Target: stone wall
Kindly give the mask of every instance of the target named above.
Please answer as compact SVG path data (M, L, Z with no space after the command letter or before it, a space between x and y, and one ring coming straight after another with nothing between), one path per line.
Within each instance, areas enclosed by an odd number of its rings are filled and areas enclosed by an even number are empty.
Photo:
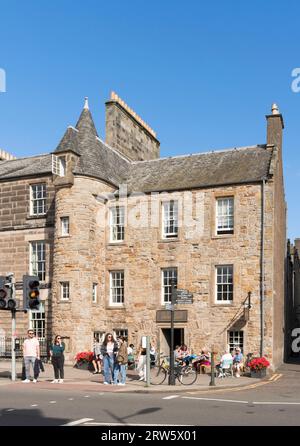
M148 160L159 158L159 150L160 144L156 137L129 112L119 102L113 101L108 101L106 104L106 143L117 150L131 160L135 161Z
M54 254L53 300L53 331L69 339L67 359L71 360L78 351L91 349L93 331L107 332L116 329L128 329L129 341L137 345L143 335L151 335L160 349L163 341L162 328L168 328L170 324L156 323L156 311L164 308L161 298L161 268L172 267L178 268L178 287L189 289L194 295L194 304L179 307L188 310L188 322L176 324L178 328L183 328L185 342L197 353L205 344L209 347L214 343L221 352L226 348L229 330L244 330L245 352L259 352L261 328L260 314L261 222L261 184L209 189L205 190L170 194L169 198L182 199L185 207L184 194L188 194L193 208L191 221L199 225L195 228L181 226L177 240L163 240L161 236L161 216L155 221L150 214L146 226L140 228L141 209L144 205L160 211L160 201L166 197L157 194L155 199L149 195L138 198L129 198L127 215L131 217L131 225L126 228L124 243L110 243L108 221L109 207L115 203L110 201L105 204L94 197L113 190L99 181L76 177L73 188L59 188L56 197L56 228ZM273 233L272 229L273 187L271 182L266 188L266 236L265 259L265 352L272 361L273 354L273 332L276 328L273 324ZM215 236L215 201L218 196L235 196L235 229L233 235ZM232 264L234 268L234 299L232 304L215 304L215 266L221 264ZM124 270L125 278L125 304L119 307L111 306L109 302L109 271ZM60 216L70 216L70 237L60 237L58 224ZM60 301L60 285L62 281L70 281L71 301ZM245 319L244 303L250 290L252 294L252 304L249 320ZM98 283L98 300L96 304L92 303L92 283ZM136 202L142 203L140 209Z
M53 239L54 225L54 188L52 184L52 177L45 177L12 181L0 182L0 201L1 205L0 216L0 251L2 254L0 257L0 275L6 275L7 272L14 272L18 288L22 288L22 281L23 275L29 273L30 249L30 241L46 240L46 278L45 282L46 288L41 290L41 298L45 303L47 313L48 311L49 282L51 284L52 274ZM36 217L30 216L30 184L46 183L47 199L47 213L45 217ZM28 327L29 314L17 313L17 333L23 336ZM11 335L11 320L9 312L1 311L0 330L4 331L8 337ZM21 306L23 297L22 289L18 289L16 298L20 300Z

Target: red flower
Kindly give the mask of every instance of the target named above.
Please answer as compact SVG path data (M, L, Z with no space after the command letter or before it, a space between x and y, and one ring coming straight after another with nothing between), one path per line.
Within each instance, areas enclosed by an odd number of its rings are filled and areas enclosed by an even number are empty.
M91 362L93 357L93 353L88 351L89 352L81 352L77 354L76 354L75 358L77 362Z
M248 365L249 365L250 369L255 370L260 370L269 367L270 365L269 361L264 357L258 357L260 358L255 358L250 361Z

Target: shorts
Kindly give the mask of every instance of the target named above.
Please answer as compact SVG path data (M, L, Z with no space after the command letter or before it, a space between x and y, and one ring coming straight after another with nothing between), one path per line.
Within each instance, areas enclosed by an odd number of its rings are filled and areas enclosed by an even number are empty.
M93 355L93 360L96 361L100 361L102 359L102 355L100 354L96 355Z

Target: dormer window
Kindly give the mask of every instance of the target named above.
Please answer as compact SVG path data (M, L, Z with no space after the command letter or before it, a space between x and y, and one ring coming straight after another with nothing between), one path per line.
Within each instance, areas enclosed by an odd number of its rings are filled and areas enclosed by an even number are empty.
M65 156L57 156L53 154L52 157L52 173L59 176L65 176L66 172L66 160Z

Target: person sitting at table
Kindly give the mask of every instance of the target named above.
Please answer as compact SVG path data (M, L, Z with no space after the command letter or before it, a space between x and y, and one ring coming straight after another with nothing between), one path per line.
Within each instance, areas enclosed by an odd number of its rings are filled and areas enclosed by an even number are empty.
M241 349L240 347L236 347L235 349L235 353L233 357L233 369L235 373L235 375L238 379L240 376L240 371L242 367L243 369L243 354L241 353Z
M225 376L224 370L230 369L233 363L233 359L232 356L229 351L229 348L228 348L224 351L226 352L222 355L220 363L216 365L216 368L219 373L219 378Z
M197 370L199 368L202 366L210 366L211 364L211 355L207 348L205 346L201 351L197 359L193 364Z

